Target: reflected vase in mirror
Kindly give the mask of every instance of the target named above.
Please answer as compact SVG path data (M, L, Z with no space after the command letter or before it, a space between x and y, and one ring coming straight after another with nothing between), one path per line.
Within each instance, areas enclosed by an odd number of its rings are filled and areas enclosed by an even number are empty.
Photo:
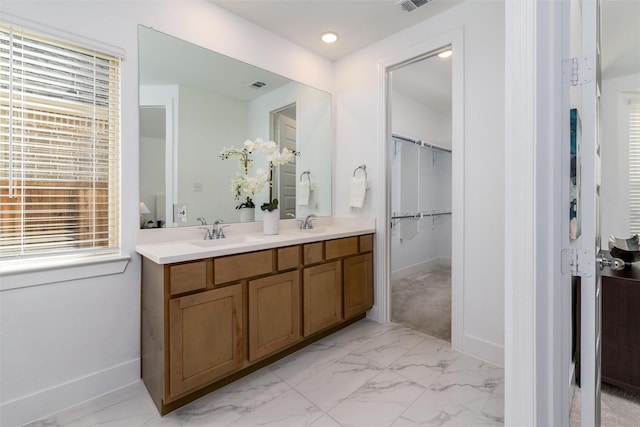
M244 223L245 222L254 222L255 220L255 208L253 208L243 207L238 209L240 213L240 222Z
M275 235L279 234L279 224L280 216L279 209L276 208L270 211L266 209L263 213L263 235Z

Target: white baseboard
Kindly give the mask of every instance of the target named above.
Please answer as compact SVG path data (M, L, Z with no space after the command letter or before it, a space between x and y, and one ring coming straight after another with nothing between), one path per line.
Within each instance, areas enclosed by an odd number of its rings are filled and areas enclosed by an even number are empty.
M432 259L416 264L396 270L396 271L391 272L391 281L399 280L405 277L413 274L418 273L429 268L442 265L451 267L451 258L441 257L437 257Z
M462 341L462 348L456 348L456 350L478 359L485 361L500 367L504 367L504 347L500 345L475 337L464 334Z
M139 381L140 377L140 358L79 378L70 381L26 396L3 403L0 407L0 425L7 427L19 426L55 413L67 408L120 388L134 382Z

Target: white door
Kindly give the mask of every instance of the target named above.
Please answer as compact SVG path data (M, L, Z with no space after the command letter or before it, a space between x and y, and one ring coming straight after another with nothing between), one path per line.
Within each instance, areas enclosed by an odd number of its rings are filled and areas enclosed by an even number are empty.
M288 214L296 215L296 183L297 179L296 172L296 164L295 157L293 162L279 166L278 187L279 207L281 219L285 219L289 218ZM288 117L282 114L277 114L277 121L278 143L281 148L287 148L293 151L297 151L296 144L296 120Z
M599 44L600 34L600 0L581 0L581 57L586 59L586 64L581 64L580 74L586 73L587 77L581 87L581 99L579 111L581 136L582 166L582 198L581 202L582 220L582 249L586 251L593 260L587 267L588 276L581 278L580 386L581 390L581 426L600 426L601 348L601 278L599 263L594 259L600 255L600 220L599 203L600 181L600 142L599 138L600 76Z

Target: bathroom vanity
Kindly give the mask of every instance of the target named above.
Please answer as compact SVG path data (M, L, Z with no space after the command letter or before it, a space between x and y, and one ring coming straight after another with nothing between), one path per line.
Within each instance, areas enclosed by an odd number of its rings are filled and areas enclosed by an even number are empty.
M344 221L338 225L318 226L313 230L283 229L278 236L264 236L259 232L238 233L230 227L226 239L204 240L200 237L184 240L153 238L150 243L138 238L137 250L142 256L142 378L157 408L163 415L195 399L295 351L365 316L366 311L373 306L373 242L375 223Z

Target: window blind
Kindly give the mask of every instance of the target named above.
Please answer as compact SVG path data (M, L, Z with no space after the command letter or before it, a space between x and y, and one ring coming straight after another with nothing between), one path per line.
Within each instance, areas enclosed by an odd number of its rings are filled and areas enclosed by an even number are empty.
M629 106L628 136L629 134L629 201L630 223L630 234L640 233L640 103L631 103Z
M119 249L120 151L120 59L72 44L52 39L21 29L0 24L0 259L13 256L31 256L109 251Z

